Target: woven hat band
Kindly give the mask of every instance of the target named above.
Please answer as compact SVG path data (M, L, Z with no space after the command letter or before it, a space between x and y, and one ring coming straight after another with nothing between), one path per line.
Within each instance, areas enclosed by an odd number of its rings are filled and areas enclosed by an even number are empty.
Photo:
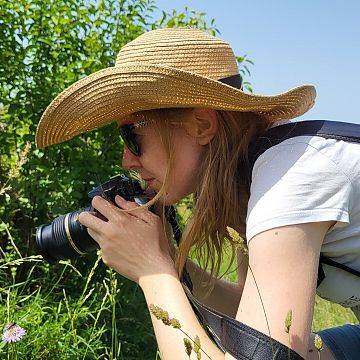
M236 74L234 75L220 79L217 80L219 81L226 84L238 89L243 90L243 80L240 74Z

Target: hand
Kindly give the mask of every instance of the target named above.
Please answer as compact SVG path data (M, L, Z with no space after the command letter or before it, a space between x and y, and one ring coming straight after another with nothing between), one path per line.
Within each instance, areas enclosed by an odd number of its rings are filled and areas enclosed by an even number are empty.
M114 202L120 206L118 207L99 196L95 196L92 201L92 206L109 221L103 220L89 212L81 212L78 219L80 223L87 227L88 234L100 245L102 257L105 264L124 276L138 283L141 277L163 273L176 274L171 254L169 243L163 229L163 225L160 217L146 209L139 209L130 213L120 211L119 208L126 209L132 209L140 206L137 203L128 201L117 195Z

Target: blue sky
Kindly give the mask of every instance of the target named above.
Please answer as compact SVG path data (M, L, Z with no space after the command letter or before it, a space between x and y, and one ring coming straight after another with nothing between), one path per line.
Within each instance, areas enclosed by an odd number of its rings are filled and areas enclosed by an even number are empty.
M317 99L313 108L298 119L320 119L360 123L360 1L350 0L343 1L335 0L269 1L201 0L158 0L156 6L161 10L170 11L174 9L181 11L186 5L190 10L205 11L207 20L215 19L215 23L221 34L217 36L230 43L236 55L247 55L256 65L250 67L251 77L247 78L253 85L254 93L264 95L272 95L283 92L302 84L314 84L317 91ZM154 14L159 17L160 12Z

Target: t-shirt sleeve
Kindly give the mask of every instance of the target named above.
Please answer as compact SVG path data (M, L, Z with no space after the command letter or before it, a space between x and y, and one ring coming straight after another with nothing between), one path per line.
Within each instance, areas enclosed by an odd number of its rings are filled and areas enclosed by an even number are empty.
M281 226L302 223L334 220L338 222L331 229L343 227L350 223L349 214L350 199L352 186L351 181L335 162L315 147L304 141L290 142L288 141L278 144L265 151L256 161L253 168L246 222L246 237L248 242L257 234L263 231Z

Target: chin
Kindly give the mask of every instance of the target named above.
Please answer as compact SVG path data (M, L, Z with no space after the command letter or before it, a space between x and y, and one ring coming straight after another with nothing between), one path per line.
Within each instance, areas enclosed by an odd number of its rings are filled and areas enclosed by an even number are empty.
M166 198L163 200L166 206L172 205L176 205L178 203L183 199L187 197L190 193L183 194L173 193L169 193L171 194L167 194Z
M168 196L164 199L162 196L159 200L159 203L164 204L166 206L174 205L180 200L176 199L172 198L174 197Z
M164 195L162 195L158 201L160 204L164 204L166 206L175 205L180 201L191 193L191 190L189 193L188 189L175 189L175 185L170 189L173 190L169 192ZM159 192L160 188L157 185L159 184L153 184L153 186L148 187L147 191L151 192L153 193L151 197L152 198Z
M175 205L183 198L178 196L177 196L174 194L169 194L168 192L168 194L161 196L159 200L158 199L158 203L163 204L166 206Z

